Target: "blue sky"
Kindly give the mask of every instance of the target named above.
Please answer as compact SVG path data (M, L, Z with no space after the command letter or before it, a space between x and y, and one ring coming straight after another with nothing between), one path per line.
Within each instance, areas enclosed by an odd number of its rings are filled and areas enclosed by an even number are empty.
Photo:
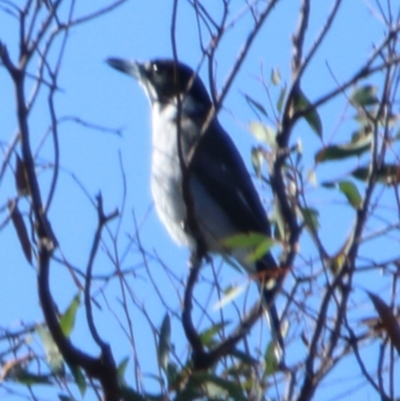
M56 105L60 117L75 116L102 127L122 128L122 136L83 127L70 121L61 123L59 136L61 153L59 182L50 214L52 224L61 245L61 251L73 265L84 270L96 225L96 214L87 196L93 198L101 190L106 211L120 210L123 191L122 165L126 175L127 194L123 222L120 230L119 253L123 254L128 243L127 235L134 235L136 219L144 248L155 253L180 277L184 280L188 251L177 247L168 236L159 222L152 207L149 182L150 152L150 123L149 106L142 91L134 81L108 67L104 60L111 56L142 60L171 56L170 28L171 2L148 0L128 3L109 15L71 30L65 55L62 63ZM298 2L281 0L257 39L230 91L219 118L236 143L250 169L250 147L256 143L248 128L250 122L258 119L240 93L246 93L261 102L268 102L265 92L258 82L261 72L268 78L273 67L280 70L283 82L290 82L291 37L297 24ZM357 70L382 38L385 27L373 13L365 1L353 0L344 3L330 33L311 64L303 82L303 89L309 99L314 100L343 81ZM20 321L29 322L42 320L36 292L35 271L25 263L13 228L9 225L1 232L0 253L4 257L0 283L0 314L3 326L18 327ZM310 204L321 209L321 235L330 254L336 252L350 230L354 214L339 193L314 188L310 183L307 194ZM324 126L323 143L346 141L356 126L350 110L345 108L346 100L343 95L319 110ZM181 2L178 15L177 41L178 55L187 64L196 67L201 59L194 12L185 2ZM137 252L129 251L123 262L123 268L132 268L132 287L137 297L149 312L155 324L160 324L165 310L155 297ZM238 21L223 41L217 55L217 87L221 87L235 60L249 31L251 20L247 17ZM13 90L4 69L0 69L0 84L2 100L0 110L0 139L3 150L16 131ZM95 313L100 332L112 344L117 361L132 352L116 322L103 303L103 311ZM142 370L148 373L154 369L155 353L150 331L141 313L134 309L131 315L138 319L135 328ZM75 294L70 277L64 267L54 264L52 274L52 286L55 298L62 311ZM323 145L306 123L299 123L294 132L292 144L301 139L306 168L311 169L314 152ZM49 124L44 91L32 112L30 123L33 149L37 148ZM331 1L314 2L305 48L309 49L319 32L331 6ZM13 61L16 56L17 26L10 16L0 13L0 38L7 46ZM50 174L47 163L52 160L51 142L47 141L40 152L40 178L44 194L48 189ZM349 164L335 163L317 169L318 181L335 178L349 170ZM74 339L87 349L96 352L95 347L89 342L82 311ZM1 182L0 205L15 194L13 178L9 171ZM113 270L104 246L97 259L96 274L106 274ZM248 279L228 267L221 275L227 284L244 284ZM119 314L118 300L121 296L117 281L106 286L106 295ZM152 262L150 267L162 289L168 281L160 265ZM305 234L300 249L305 259L316 254ZM375 242L368 251L372 254L383 251L389 256L391 252ZM179 312L179 301L173 289L166 296ZM219 15L219 1L204 2L215 15ZM178 345L182 334L176 320L172 328ZM234 16L245 6L237 0L231 2ZM333 386L329 384L321 399L333 399ZM362 399L376 400L378 395L359 390ZM80 3L76 8L76 15L89 12L87 4ZM373 289L387 288L375 277ZM272 87L271 96L276 101L280 89ZM299 259L294 269L306 269L305 263ZM263 197L269 197L268 189L259 186ZM207 81L207 72L204 67L199 74ZM114 233L117 225L116 220L109 226ZM371 286L369 279L361 283L365 287ZM26 92L30 92L31 82L27 81ZM270 210L271 202L266 198L266 207ZM182 345L178 348L183 356L185 349ZM152 382L148 379L147 386L152 390ZM377 221L371 230L380 228ZM86 193L77 184L78 179ZM35 71L35 63L29 69Z

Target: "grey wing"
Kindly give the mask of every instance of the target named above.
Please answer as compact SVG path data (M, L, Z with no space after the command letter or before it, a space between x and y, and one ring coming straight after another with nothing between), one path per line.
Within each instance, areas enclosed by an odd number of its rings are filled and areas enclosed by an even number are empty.
M270 224L253 183L241 156L232 141L219 124L215 122L203 136L194 154L191 164L192 172L207 191L209 196L213 199L229 218L238 231L243 233L255 231L264 233L269 236L271 235ZM282 281L279 277L275 286L270 287L260 283L264 307L269 316L270 323L274 337L279 345L280 351L284 354L284 345L280 327L280 322L274 302L275 295L279 290ZM267 253L256 265L257 271L278 268L272 254Z
M219 124L215 121L202 138L195 151L191 164L192 172L207 190L210 196L214 199L230 218L234 226L241 232L258 231L270 236L270 226L265 212L251 178L239 153L232 141Z

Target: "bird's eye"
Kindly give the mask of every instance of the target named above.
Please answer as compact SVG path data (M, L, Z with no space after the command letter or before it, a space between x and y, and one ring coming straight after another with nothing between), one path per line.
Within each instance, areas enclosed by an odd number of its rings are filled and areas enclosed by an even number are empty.
M158 74L159 72L159 70L157 64L153 63L151 66L152 71L154 74Z

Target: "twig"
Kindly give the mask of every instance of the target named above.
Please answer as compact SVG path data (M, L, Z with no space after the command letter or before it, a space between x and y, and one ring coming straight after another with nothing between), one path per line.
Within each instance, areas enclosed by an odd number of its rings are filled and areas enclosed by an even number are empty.
M182 323L186 337L191 345L193 352L193 360L196 368L204 365L205 363L204 358L205 352L200 338L193 324L191 314L193 293L194 287L198 277L199 271L201 267L201 259L194 254L192 254L191 260L191 264L188 279L185 288L182 316Z
M95 234L87 267L85 285L84 294L86 315L89 328L93 338L98 345L102 350L103 354L107 354L109 351L109 345L104 342L101 338L94 323L91 304L91 293L90 289L91 285L93 267L94 261L101 239L101 234L102 230L107 223L109 221L118 216L118 209L109 215L105 215L103 209L103 201L100 193L96 198L97 202L98 224Z
M57 123L52 96L57 88L56 82L59 71L60 62L64 52L67 35L64 36L55 70L52 71L47 61L48 52L54 39L58 33L71 27L72 12L75 1L71 2L70 21L66 24L60 24L57 14L57 10L63 0L56 0L52 2L41 24L36 23L39 11L39 3L32 0L27 0L24 9L19 10L19 57L16 65L12 62L5 46L0 42L0 57L2 64L10 75L15 88L17 117L23 160L26 171L33 216L32 226L35 230L37 241L38 289L41 305L46 322L53 339L64 359L72 368L78 366L85 370L89 380L96 379L100 381L104 399L108 401L116 401L120 399L120 390L116 367L110 347L101 340L94 326L90 303L90 282L92 265L98 244L95 239L88 268L88 281L85 288L85 301L89 318L88 322L92 336L101 347L101 357L95 358L75 347L62 331L49 285L50 265L50 260L57 245L57 241L49 223L46 211L43 206L41 193L35 169L35 161L32 153L28 120L30 108L35 100L41 85L44 68L48 69L52 79L52 85L50 89L49 104L55 138L56 169L48 202L49 206L57 178L58 151L56 127ZM37 53L40 57L38 84L35 86L30 103L26 103L24 91L24 84L29 63ZM39 45L45 38L48 34L44 52L40 52ZM49 27L55 21L58 25L55 31L49 34ZM114 215L104 216L100 207L103 224ZM26 33L27 19L33 13ZM31 39L36 26L35 38ZM117 6L120 2L115 2L113 6Z

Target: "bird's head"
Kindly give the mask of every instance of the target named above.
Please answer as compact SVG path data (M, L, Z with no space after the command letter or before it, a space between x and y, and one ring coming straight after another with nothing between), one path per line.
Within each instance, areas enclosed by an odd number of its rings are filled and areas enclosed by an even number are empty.
M142 63L115 58L110 58L106 60L109 65L118 70L134 77L144 89L149 99L152 104L156 102L163 103L170 103L175 100L178 96L185 97L190 97L196 103L208 108L211 106L211 100L203 83L197 74L189 67L185 64L168 59L160 59Z

